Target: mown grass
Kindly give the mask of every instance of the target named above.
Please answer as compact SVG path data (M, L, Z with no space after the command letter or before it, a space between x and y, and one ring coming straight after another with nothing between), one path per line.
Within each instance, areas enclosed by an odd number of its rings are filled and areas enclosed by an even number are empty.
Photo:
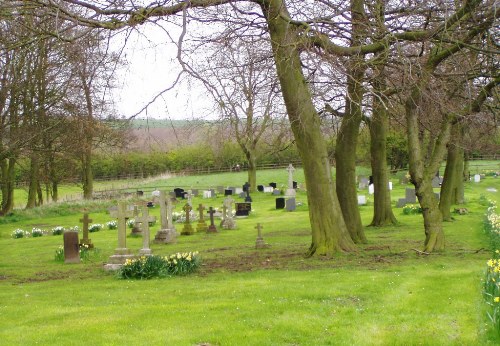
M0 225L0 339L4 345L31 345L38 344L77 345L88 343L95 345L135 344L139 345L399 345L494 345L500 341L488 325L481 293L481 281L490 252L488 238L481 229L485 208L480 196L499 201L499 193L485 191L488 186L500 189L500 179L488 177L479 184L467 183L466 192L468 215L455 215L455 221L444 223L447 246L445 253L423 255L415 251L422 248L424 235L421 215L402 215L401 209L395 209L399 225L380 228L366 227L368 243L358 246L358 252L326 258L303 258L311 239L305 192L298 192L297 201L304 203L293 213L274 209L274 197L254 193L253 212L249 218L237 220L237 230L222 230L216 234L200 234L179 237L177 244L152 244L153 253L160 255L199 250L204 262L199 272L191 276L139 281L118 279L114 274L102 270L102 266L117 245L116 230L106 230L89 234L99 253L86 263L66 265L54 261L55 250L62 244L62 236L45 236L40 238L12 239L9 234L16 228L30 229L35 225L48 229L60 225L69 227L79 224L80 214L57 215L53 212ZM241 185L245 175L240 172L227 175L177 178L168 184L189 187L197 181L213 181L215 185ZM274 181L286 183L286 170L258 172L264 183ZM263 235L270 248L255 250L256 222L263 224ZM90 215L95 224L111 220L104 207L95 209ZM128 237L126 245L136 253L142 246L142 239ZM372 214L372 205L361 207L363 223L369 224ZM223 198L207 200L196 198L194 202L220 207ZM404 186L395 183L392 200L404 196ZM158 224L151 228L151 238L159 228ZM87 207L83 204L74 209L81 212ZM158 216L159 209L153 208L151 213Z

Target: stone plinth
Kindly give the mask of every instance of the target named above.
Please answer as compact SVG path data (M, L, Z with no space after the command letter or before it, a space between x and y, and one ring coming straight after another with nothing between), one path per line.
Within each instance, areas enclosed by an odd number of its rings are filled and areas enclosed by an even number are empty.
M165 243L163 244L172 243L176 243L176 241L177 233L175 229L160 229L155 236L154 243Z

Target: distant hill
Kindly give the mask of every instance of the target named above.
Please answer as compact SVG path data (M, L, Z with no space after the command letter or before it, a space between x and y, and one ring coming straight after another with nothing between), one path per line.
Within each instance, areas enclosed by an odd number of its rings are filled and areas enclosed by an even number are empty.
M130 121L131 129L141 129L170 128L174 128L179 129L188 126L201 125L207 123L206 121L196 120L181 120L159 119L134 119Z

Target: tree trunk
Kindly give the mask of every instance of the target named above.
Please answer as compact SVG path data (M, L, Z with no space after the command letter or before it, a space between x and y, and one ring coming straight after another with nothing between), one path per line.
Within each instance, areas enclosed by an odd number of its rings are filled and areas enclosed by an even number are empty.
M15 173L15 167L16 159L12 158L2 160L1 164L2 176L2 207L1 214L5 215L13 210L14 202L14 195Z
M34 208L37 204L37 198L39 183L39 159L36 154L31 154L29 180L28 196L27 198L26 209Z
M424 225L426 238L424 244L424 252L443 251L445 247L445 239L442 224L442 215L439 209L438 201L434 194L431 182L427 179L415 185L417 197L421 206L424 220Z
M345 114L342 120L339 133L337 137L335 154L336 162L336 189L345 222L352 240L356 243L362 243L366 242L366 237L364 233L357 201L356 170L356 155L357 141L359 134L359 128L362 118L362 104L364 91L362 84L366 68L363 56L359 55L350 57L347 70L347 84L346 107ZM365 29L363 3L365 2L361 0L353 0L351 11L353 18L353 40L352 45L359 45Z
M252 193L256 191L257 178L256 177L257 168L256 159L255 155L250 151L246 151L246 155L248 166L248 182L250 185L250 192L253 192Z
M93 174L91 164L91 151L90 147L87 147L82 156L82 175L83 191L83 195L84 199L92 199L93 195ZM91 144L86 144L89 145Z
M53 202L57 202L58 200L58 183L57 181L53 181L52 184L52 200Z
M456 176L457 157L458 153L457 147L454 143L449 145L447 158L443 181L441 188L439 207L443 217L443 221L451 221L452 218L450 210L452 203L455 199L456 191L456 182L461 177Z
M336 252L354 250L355 246L350 237L345 224L333 184L326 147L320 128L320 120L312 102L312 98L303 74L297 44L300 40L295 27L290 25L286 20L289 16L284 2L279 0L272 0L261 5L268 24L276 67L290 123L303 164L306 184L308 187L307 194L312 235L312 241L308 252L308 256L317 255L331 255Z
M387 159L386 138L388 123L387 113L385 107L379 102L376 96L374 100L373 116L369 126L370 132L370 141L371 162L374 190L374 214L370 226L383 226L398 223L392 210L390 189L388 187L389 182L388 175Z
M457 162L455 166L456 173L455 174L456 178L455 183L456 184L455 197L453 201L456 204L464 204L464 181L463 177L464 167L464 150L461 146L457 148L458 152L457 158Z

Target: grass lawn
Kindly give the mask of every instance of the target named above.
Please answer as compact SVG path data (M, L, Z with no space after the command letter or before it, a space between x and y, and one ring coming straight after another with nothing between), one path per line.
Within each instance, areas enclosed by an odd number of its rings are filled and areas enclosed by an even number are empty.
M89 235L97 249L88 262L67 265L54 261L55 250L62 244L62 236L14 239L10 235L15 228L27 230L38 227L48 230L59 225L67 227L78 225L86 204L72 208L65 206L58 212L33 213L28 217L18 217L16 222L0 224L0 345L284 345L497 345L500 339L490 327L481 291L485 265L491 254L488 238L483 231L484 197L500 202L500 193L487 191L490 186L500 191L500 178L487 177L477 184L469 183L466 188L468 215L455 215L455 221L444 223L447 248L444 253L420 255L424 234L421 215L402 215L402 209L394 209L399 222L397 226L379 228L365 227L369 243L358 246L358 251L329 258L303 258L311 240L306 194L298 191L297 201L302 203L293 213L274 209L274 196L254 193L251 217L237 220L237 230L221 230L216 234L197 234L190 236L179 236L176 244L151 244L154 255L167 255L178 252L199 251L203 261L200 271L190 276L139 281L118 279L115 274L103 271L102 267L117 245L116 230L103 230ZM240 186L246 180L244 172L194 177L178 177L160 182L151 182L151 186L175 186L188 187L226 185ZM278 186L287 182L287 171L266 170L258 173L258 183L278 182ZM270 248L255 250L256 223L263 224L263 237ZM198 197L193 203L221 207L223 198L205 199ZM127 245L135 254L141 247L142 238L127 237ZM112 219L102 211L90 214L94 223L104 223ZM363 222L366 226L371 220L373 206L361 206ZM392 197L394 202L404 195L405 186L395 183ZM297 169L294 179L303 182L302 171ZM159 222L150 229L152 239L159 228ZM159 208L153 208L150 213L159 217Z

